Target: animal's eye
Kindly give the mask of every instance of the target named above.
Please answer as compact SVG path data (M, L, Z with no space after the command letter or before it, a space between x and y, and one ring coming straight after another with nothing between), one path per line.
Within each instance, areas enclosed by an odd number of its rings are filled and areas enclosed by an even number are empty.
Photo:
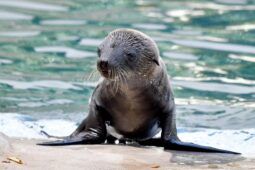
M136 57L133 53L127 52L126 54L128 58L130 61L134 61L136 58Z
M101 55L101 49L99 48L97 48L97 54L99 58Z

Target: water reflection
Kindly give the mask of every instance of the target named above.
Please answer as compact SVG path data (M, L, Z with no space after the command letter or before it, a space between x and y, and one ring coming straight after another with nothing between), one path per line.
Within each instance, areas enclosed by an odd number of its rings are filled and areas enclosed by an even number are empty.
M76 19L70 20L72 19L68 20L60 19L62 20L42 20L40 23L40 24L45 25L62 25L66 26L71 25L69 26L81 25L85 25L87 22L83 20L74 20Z
M205 41L187 40L176 39L171 41L176 44L185 46L189 47L198 48L207 49L223 51L233 52L240 53L246 53L255 54L255 46L242 45L238 44L225 43L209 42Z
M85 38L81 40L79 44L81 45L88 46L96 46L100 45L100 43L104 40L102 39L95 39L89 38Z
M51 46L47 46L45 47L35 47L35 51L37 52L46 53L64 53L66 57L71 58L79 58L92 57L96 55L96 54L92 52L84 51L73 49L69 47L55 46L56 47Z
M148 24L144 23L138 23L136 24L132 24L132 27L140 29L153 30L163 30L167 28L167 26L162 24L150 24L146 23Z
M49 80L33 81L29 82L19 81L8 80L0 79L0 84L6 84L10 86L15 89L33 89L50 88L67 89L73 89L78 90L82 88L78 87L77 87L71 83L61 81L53 80Z
M6 0L1 0L0 2L0 6L4 6L11 7L27 9L31 10L35 10L50 11L66 11L69 9L66 7L58 5L50 4L39 2L27 1L11 0L12 1Z
M175 80L172 84L176 86L180 86L183 87L200 91L204 91L219 92L231 94L254 94L255 92L255 87L253 86L245 86L229 84L214 83L210 82L211 83L206 82L188 81Z
M196 60L199 58L196 56L191 54L185 53L171 52L165 52L164 51L163 56L174 59L179 60Z
M33 16L25 14L14 12L4 11L0 11L0 20L9 20L7 21L12 20L32 20L33 18Z
M9 64L14 63L10 60L4 59L0 59L0 65L3 64Z
M32 31L12 31L4 32L0 32L0 37L31 37L36 36L40 34L40 31L34 31L30 30Z

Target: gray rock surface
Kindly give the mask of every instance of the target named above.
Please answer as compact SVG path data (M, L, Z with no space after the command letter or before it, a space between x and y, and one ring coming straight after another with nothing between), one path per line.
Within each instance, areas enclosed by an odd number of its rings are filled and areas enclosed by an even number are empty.
M11 145L10 140L7 136L2 133L0 133L0 157L4 155L5 154L6 154L11 151Z
M156 169L175 170L185 170L194 169L199 170L222 169L245 170L255 168L254 162L255 162L254 158L248 159L242 159L233 155L215 154L208 154L187 152L167 151L163 150L163 148L153 147L138 147L125 145L77 145L53 147L39 146L35 144L42 141L23 139L11 139L12 149L10 153L5 155L2 160L6 160L7 157L12 156L19 159L24 163L20 164L11 161L8 163L0 162L0 169L9 170L60 170L68 170L72 169L77 170L135 170L137 169L142 170ZM1 141L7 150L9 145L5 138Z

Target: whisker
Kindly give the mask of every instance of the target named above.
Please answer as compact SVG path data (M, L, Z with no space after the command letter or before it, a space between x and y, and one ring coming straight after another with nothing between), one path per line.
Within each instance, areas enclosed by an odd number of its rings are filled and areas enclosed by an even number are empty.
M127 84L126 75L125 70L123 69L121 69L121 74L122 82L123 84Z
M116 74L113 76L116 76L116 95L119 89L120 83L120 81L119 76L117 75L116 69L115 72Z
M111 71L111 76L114 77L113 82L113 93L116 94L118 89L117 90L118 83L117 78L115 74L115 72L116 72L114 68L112 68Z
M89 75L87 78L85 74L83 81L98 81L101 76L99 72L97 70L93 70Z
M96 71L93 71L89 76L87 80L91 80L92 76L94 76L94 75Z
M84 74L82 78L82 81L89 80L94 73L96 71L94 70L90 72L89 75L85 73Z

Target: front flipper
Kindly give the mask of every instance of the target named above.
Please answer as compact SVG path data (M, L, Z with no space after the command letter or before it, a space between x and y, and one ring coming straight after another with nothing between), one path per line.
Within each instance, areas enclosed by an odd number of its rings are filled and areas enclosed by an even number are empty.
M49 138L61 139L65 139L67 137L63 136L65 137L61 136L57 136L51 135L46 132L42 130L41 131L40 133L44 135Z
M46 146L57 146L68 145L83 144L80 142L83 142L79 139L80 140L72 140L74 139L70 140L66 139L64 140L60 140L49 142L37 143L37 145Z
M103 138L97 137L99 136L95 133L91 132L85 132L80 134L76 136L71 136L65 137L61 140L51 141L47 142L39 143L36 145L49 146L55 146L68 145L85 144L97 144L102 143L105 141L101 139Z
M80 125L78 127L70 136L64 137L57 137L49 135L45 133L46 136L61 139L61 140L38 143L38 145L49 146L71 145L80 144L98 144L103 143L106 139L107 134L106 129L104 117L102 111L102 109L93 102L90 105L90 109L88 117L84 119Z

